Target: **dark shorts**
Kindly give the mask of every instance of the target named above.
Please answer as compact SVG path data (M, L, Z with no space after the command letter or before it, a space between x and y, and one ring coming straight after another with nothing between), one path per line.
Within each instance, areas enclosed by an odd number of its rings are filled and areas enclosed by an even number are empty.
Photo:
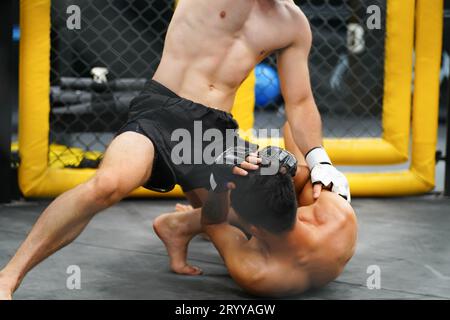
M218 129L224 137L231 132L237 137L238 125L230 113L207 107L179 96L158 82L151 80L140 94L130 103L128 119L125 125L118 131L117 135L129 131L137 132L146 136L152 141L155 149L155 155L151 177L142 187L159 192L167 192L172 190L177 183L186 191L198 188L209 188L210 175L209 164L202 159L195 160L192 156L190 161L179 162L180 157L173 157L172 152L175 146L179 151L180 139L173 139L172 135L175 130L189 133L194 140L189 144L191 156L201 154L212 142L204 141L200 136L208 129ZM226 150L225 139L218 140L213 142L221 145L221 150ZM199 124L201 124L201 132L199 133Z

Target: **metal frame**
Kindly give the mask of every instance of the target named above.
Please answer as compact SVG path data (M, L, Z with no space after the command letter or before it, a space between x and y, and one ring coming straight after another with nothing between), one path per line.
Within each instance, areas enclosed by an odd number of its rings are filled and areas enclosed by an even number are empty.
M13 5L12 0L0 1L0 89L0 174L1 179L0 188L0 203L6 203L11 201L12 195L12 184L11 153L12 112L11 107L12 100L11 97L11 57L13 49L13 41L12 36L13 22L12 15Z
M450 150L450 84L448 87L448 95L449 99L448 100L446 126L447 125L446 143L445 164L445 176L444 191L444 195L448 197L450 196L450 156L449 158Z
M444 191L444 195L448 197L450 196L450 156L449 158L450 150L450 82L449 80L448 87L447 110L446 127L447 125L446 144L446 148L445 157L441 159L445 161L445 172ZM450 22L450 9L446 9L444 12L444 18L449 20Z

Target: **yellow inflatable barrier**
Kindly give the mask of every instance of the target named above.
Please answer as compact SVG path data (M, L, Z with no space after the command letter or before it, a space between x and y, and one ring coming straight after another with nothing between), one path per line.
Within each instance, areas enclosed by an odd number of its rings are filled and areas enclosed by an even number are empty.
M443 21L443 0L428 1L424 0L417 0L416 5L415 50L416 54L412 122L411 164L409 170L389 173L350 173L348 176L352 191L355 196L397 196L418 194L428 192L434 188L435 180L435 155L437 139L439 100L439 75L441 62ZM400 4L404 1L395 1Z
M383 133L382 138L325 139L325 146L334 162L343 165L380 165L406 162L411 152L411 166L409 171L386 173L348 173L353 196L382 196L416 194L429 191L434 187L435 150L437 135L437 124L440 57L441 53L443 1L407 0L402 1L388 0L387 7L385 68L382 123ZM51 164L49 140L50 84L50 29L51 23L50 0L21 0L20 88L19 137L21 164L19 168L19 185L24 195L31 197L53 197L87 180L96 172L92 169L76 169L62 168ZM244 130L253 127L254 86L255 78L253 72L240 89L232 112ZM134 192L132 196L182 196L182 190L178 187L168 194L154 193L141 188ZM416 53L414 94L411 102L411 91L414 42ZM411 151L409 148L411 127L412 131ZM271 141L273 145L283 141ZM259 141L262 145L268 141Z
M439 77L441 61L443 22L443 0L428 1L424 0L417 0L415 34L415 51L416 55L412 121L412 131L411 162L409 170L396 172L370 173L346 173L353 196L398 196L420 194L430 191L434 188L435 180L435 156L437 141L439 103ZM325 140L325 145L333 160L337 163L361 164L364 157L372 155L376 159L373 163L381 164L387 155L397 152L399 156L408 154L408 146L404 145L405 141L409 142L409 125L406 121L410 115L409 107L397 108L399 114L395 114L395 105L391 103L395 95L387 89L394 90L395 82L391 79L386 79L383 115L384 140L372 139L360 139L361 142L365 140L364 147L357 145L356 141L339 139ZM388 1L388 21L393 9L399 15L400 4L405 5L408 1ZM275 144L283 146L283 141L273 141L262 140L259 145ZM386 68L394 68L387 72L394 73L395 66L387 62ZM340 161L344 157L352 157L351 161ZM403 103L409 103L409 99L403 97ZM395 30L388 30L388 36ZM363 151L367 155L360 155ZM379 150L374 152L373 147Z

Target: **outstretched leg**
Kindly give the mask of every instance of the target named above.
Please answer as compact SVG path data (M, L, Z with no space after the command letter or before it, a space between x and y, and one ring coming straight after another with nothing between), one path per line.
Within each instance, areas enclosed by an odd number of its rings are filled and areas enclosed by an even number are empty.
M93 178L56 198L45 210L39 218L29 234L12 259L0 273L0 299L10 299L27 272L50 255L73 241L82 231L95 214L119 201L133 190L149 179L154 157L154 147L150 140L141 134L131 132L127 132L118 136L110 145L99 169Z

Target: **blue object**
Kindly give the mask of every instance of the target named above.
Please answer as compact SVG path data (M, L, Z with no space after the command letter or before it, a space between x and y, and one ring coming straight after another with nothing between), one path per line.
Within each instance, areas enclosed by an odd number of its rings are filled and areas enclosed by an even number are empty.
M255 71L256 79L255 92L256 102L256 106L260 108L265 108L271 103L275 102L279 98L280 94L280 83L278 75L276 70L270 66L266 64L261 64L256 65Z
M12 34L13 40L14 42L18 42L20 39L20 27L18 25L14 25L13 27L13 31Z

